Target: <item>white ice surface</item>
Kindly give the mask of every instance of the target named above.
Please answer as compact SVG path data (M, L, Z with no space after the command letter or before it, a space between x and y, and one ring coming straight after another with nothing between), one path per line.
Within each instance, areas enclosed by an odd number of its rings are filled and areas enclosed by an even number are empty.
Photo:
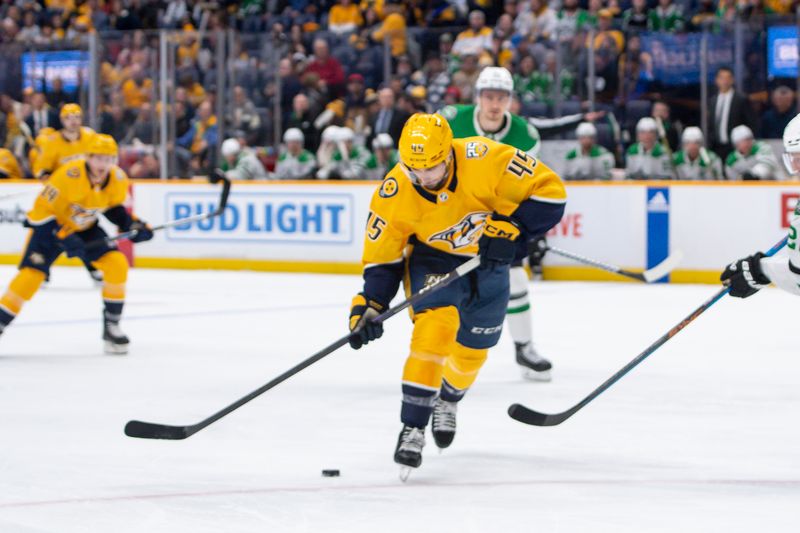
M512 343L505 333L460 409L458 434L452 447L440 456L429 437L422 467L403 485L392 457L399 424L399 381L411 328L406 315L389 321L384 338L358 353L344 348L186 441L150 441L125 438L122 429L128 419L183 424L196 422L271 379L343 334L351 295L361 286L358 277L145 270L132 271L124 328L133 340L129 357L101 356L99 295L81 269L56 268L51 286L41 291L0 340L0 533L254 532L509 532L797 532L800 528L800 360L797 319L800 300L772 288L746 301L723 300L593 403L561 426L544 429L522 425L506 416L507 405L517 401L542 410L561 411L579 400L713 293L716 287L577 283L533 283L532 287L537 345L555 364L552 384L522 382L512 358ZM0 290L8 284L14 269L1 267ZM325 468L341 469L341 478L321 478Z

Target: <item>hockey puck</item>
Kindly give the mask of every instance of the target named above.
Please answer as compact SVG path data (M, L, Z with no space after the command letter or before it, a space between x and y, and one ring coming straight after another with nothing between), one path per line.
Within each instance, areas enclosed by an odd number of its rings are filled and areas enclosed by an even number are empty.
M326 470L322 470L322 476L325 477L339 477L341 472L337 469L324 469Z

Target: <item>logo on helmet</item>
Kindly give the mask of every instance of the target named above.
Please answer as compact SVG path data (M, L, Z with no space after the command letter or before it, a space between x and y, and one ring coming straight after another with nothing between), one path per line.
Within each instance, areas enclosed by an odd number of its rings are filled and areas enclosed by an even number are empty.
M475 212L467 215L460 221L447 229L433 235L428 238L428 242L441 241L447 242L454 250L465 247L475 243L477 239L481 234L485 219L489 214L485 212Z

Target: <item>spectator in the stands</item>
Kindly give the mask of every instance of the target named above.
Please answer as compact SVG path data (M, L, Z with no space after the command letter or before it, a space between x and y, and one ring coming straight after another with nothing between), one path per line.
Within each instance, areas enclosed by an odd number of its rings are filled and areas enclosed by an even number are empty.
M583 45L583 41L580 36L589 23L589 18L587 13L584 9L580 8L578 0L563 0L561 7L556 16L556 31L558 43L558 49L562 55L562 67L573 68L579 57L579 53Z
M514 90L521 101L525 103L544 100L546 96L547 86L547 82L544 72L540 71L537 66L536 61L533 55L527 55L521 58L517 71L513 76L514 84Z
M352 129L355 133L357 138L363 141L368 130L369 124L369 115L366 102L366 92L364 78L359 74L355 73L348 76L347 91L344 102L345 104L345 110L344 125Z
M649 15L647 0L633 0L630 8L626 9L623 13L622 29L626 34L630 34L634 32L639 32L646 31L648 27Z
M313 123L316 116L310 108L310 103L308 98L305 94L301 93L293 98L292 110L287 123L287 128L295 128L300 130L303 134L306 145L309 150L316 152L319 146L317 131Z
M158 178L160 174L159 160L151 153L145 153L134 163L131 166L128 171L129 177L133 179L147 179Z
M121 89L125 102L126 109L138 110L145 102L150 102L154 92L154 88L152 79L148 78L142 66L138 64L132 64L130 68L130 76L122 85Z
M606 49L611 52L615 59L621 53L624 48L625 42L625 36L618 30L614 29L613 24L613 13L608 9L601 9L598 13L598 28L594 40L594 46L595 50ZM587 49L589 45L589 37L587 37Z
M217 146L218 130L217 118L209 101L205 101L198 106L196 115L188 131L176 140L177 145L175 151L176 155L186 170L198 171L213 163L213 154Z
M229 111L228 126L234 130L242 130L249 142L253 142L257 136L261 125L261 119L255 105L249 97L242 86L236 85L233 89L233 97L232 101L228 107Z
M462 103L460 92L458 88L454 86L451 86L446 89L442 107L450 105L450 106L455 105Z
M547 0L530 0L526 6L517 17L515 24L517 29L517 33L524 37L531 43L539 43L539 47L544 46L549 47L555 37L555 32L557 27L558 21L557 15L553 9L549 7Z
M67 93L64 89L63 80L59 77L55 77L52 81L52 88L47 93L47 101L50 106L56 109L60 109L61 106L66 103L74 103L75 99L73 94Z
M383 43L388 38L391 56L395 58L399 57L407 53L407 30L405 18L402 14L403 6L396 2L385 2L383 6L383 19L380 27L373 31L369 37L376 43Z
M449 33L444 33L439 38L438 56L444 61L446 72L451 75L457 70L460 64L460 58L453 53L453 36Z
M137 142L144 144L153 144L155 140L155 117L152 111L152 106L148 103L143 103L139 108L135 122L130 127L125 137L120 140L121 144L129 144Z
M274 177L278 179L305 179L313 177L314 171L317 164L316 159L313 153L305 149L304 144L305 138L302 131L296 128L290 128L284 133L283 140L285 147L281 152L276 163Z
M433 54L426 62L422 72L422 76L419 83L427 88L427 105L430 110L435 111L443 107L443 102L445 94L451 82L451 78L447 71L441 57Z
M648 30L659 32L679 32L683 31L685 25L684 16L680 5L674 4L672 0L658 0L658 4L655 8L650 10L648 17Z
M371 121L371 135L367 143L371 145L373 139L380 133L388 133L392 138L396 146L399 141L400 134L405 123L410 115L396 107L396 100L394 92L388 88L383 88L378 93L379 110Z
M359 6L352 2L352 0L337 0L337 4L331 7L328 16L328 29L333 33L340 35L357 31L364 23Z
M37 136L42 128L49 127L59 129L60 125L58 118L58 113L51 107L47 104L45 96L42 92L35 92L31 98L31 114L26 118L26 122L31 131L33 138Z
M338 95L343 91L345 79L343 68L339 61L330 54L330 49L327 41L322 38L316 38L313 44L314 57L308 64L305 70L305 74L317 74L326 85L331 94Z
M724 67L718 70L715 77L715 84L717 88L717 94L711 98L709 105L709 129L708 133L709 147L724 161L733 149L730 137L732 130L739 125L745 125L754 130L754 114L746 96L737 92L734 87L734 77L733 72L730 68Z
M474 10L469 13L469 28L459 33L455 40L452 51L458 56L462 57L468 55L481 56L490 52L492 47L491 39L492 37L492 29L486 26L486 16L482 11Z
M452 77L452 84L458 88L461 95L462 101L472 102L473 97L473 93L475 85L480 74L480 70L477 56L472 54L468 54L461 57L461 64L459 70L454 73Z
M187 110L187 103L180 101L176 101L173 107L175 115L175 133L176 137L180 137L186 133L190 127L193 116Z
M619 101L622 105L631 100L641 99L649 92L651 83L654 79L652 64L652 58L650 54L641 50L641 36L632 34L628 39L624 53L618 58L619 96Z
M134 119L132 112L125 110L120 104L112 104L109 108L101 113L100 120L100 133L110 135L119 143L127 136L131 123Z
M651 109L651 116L656 122L658 129L658 137L661 144L671 152L677 151L679 147L679 136L678 129L675 124L670 118L671 112L669 105L662 101L655 101Z
M796 115L795 92L784 84L775 88L772 93L771 100L771 107L762 114L761 121L761 138L781 138L784 130L789 121Z
M29 44L37 41L41 33L41 29L37 23L36 14L33 10L27 10L23 16L23 24L15 38L17 41Z
M201 104L206 98L206 92L202 85L195 79L194 74L190 71L186 71L179 74L179 87L184 90L186 98L193 108L195 108Z

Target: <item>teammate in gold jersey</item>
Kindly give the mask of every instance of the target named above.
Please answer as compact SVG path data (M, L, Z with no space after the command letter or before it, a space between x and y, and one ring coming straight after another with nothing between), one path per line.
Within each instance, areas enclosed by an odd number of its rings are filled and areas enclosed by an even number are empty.
M35 142L35 146L31 153L31 167L35 178L45 180L61 166L69 162L85 158L87 149L96 134L91 128L82 126L83 115L81 107L73 103L69 103L62 106L59 116L62 123L62 129L45 136L39 135ZM99 284L102 280L102 273L92 266L88 261L84 263L91 277Z
M31 229L18 273L0 299L0 335L19 312L24 302L31 299L49 273L50 267L64 251L68 257L77 257L89 262L104 273L102 293L104 304L103 337L107 354L127 354L129 341L119 326L124 304L128 265L126 257L116 249L116 244L103 241L107 233L97 224L100 213L123 231L138 230L132 241L140 242L152 239L153 233L146 224L129 214L123 206L128 194L128 179L124 171L116 165L117 145L113 138L107 135L97 134L87 149L87 158L65 163L52 174L28 214L25 225ZM87 246L91 242L100 244Z
M563 182L551 169L523 151L479 136L453 140L449 123L438 114L416 114L407 121L399 142L400 161L388 174L372 198L364 243L364 289L353 300L350 317L351 345L356 348L382 335L382 325L369 321L387 307L405 276L406 292L419 292L429 281L449 272L477 254L481 256L481 267L467 276L433 294L412 308L414 325L409 354L403 371L401 420L403 424L395 452L395 461L404 467L403 476L421 464L425 429L432 415L432 433L438 448L448 447L454 438L456 407L478 375L490 349L500 337L509 296L509 266L515 257L527 254L527 240L550 230L562 217L566 198Z

